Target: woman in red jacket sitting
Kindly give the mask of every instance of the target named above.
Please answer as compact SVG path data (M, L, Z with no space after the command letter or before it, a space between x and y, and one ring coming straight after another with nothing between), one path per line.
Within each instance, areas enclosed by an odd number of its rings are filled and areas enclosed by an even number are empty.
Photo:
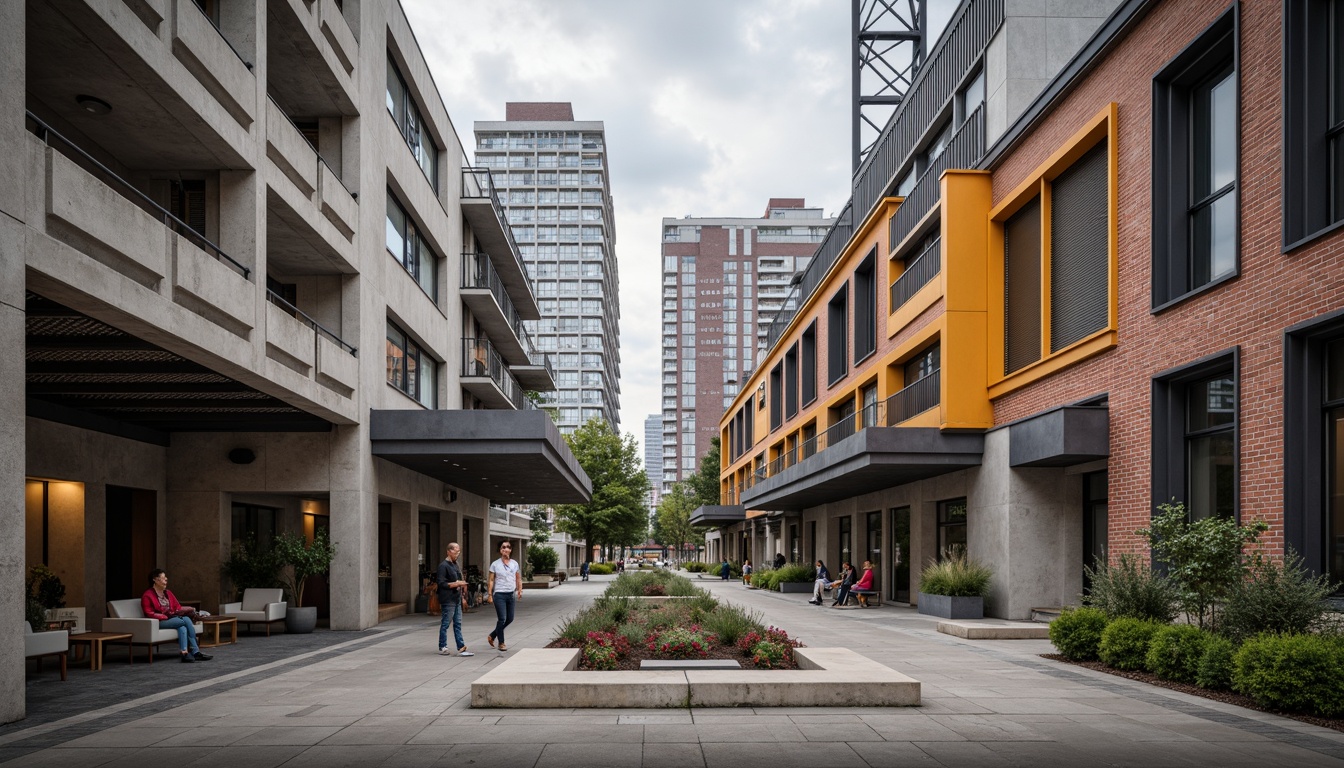
M191 615L195 612L190 609L183 608L171 591L166 588L168 580L165 571L161 569L153 569L150 574L151 587L142 596L142 609L146 617L158 619L160 629L173 629L177 631L182 662L207 661L213 657L201 652L198 647L194 624Z

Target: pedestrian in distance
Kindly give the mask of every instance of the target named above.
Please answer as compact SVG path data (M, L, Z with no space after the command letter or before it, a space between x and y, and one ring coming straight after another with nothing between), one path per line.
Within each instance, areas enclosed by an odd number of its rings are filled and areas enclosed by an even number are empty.
M447 630L451 624L458 656L469 657L475 655L466 647L462 633L462 613L465 603L465 588L468 582L463 578L460 567L457 562L461 549L458 543L454 542L448 545L445 558L439 565L436 572L437 598L441 609L441 622L439 630L438 647L440 655L452 655L452 651L447 645Z
M831 587L838 590L830 607L836 607L843 606L849 597L849 592L856 580L857 576L853 567L848 561L843 563L841 579L832 582Z
M750 580L753 568L750 560L746 559L742 567L742 579L744 584L750 585Z
M786 559L783 553L777 553L774 560L774 568L777 570L784 567L786 563Z
M814 605L822 606L823 590L829 588L829 574L823 561L819 559L815 562L816 570L813 597L809 602Z
M581 566L581 581L588 581L590 573L590 566L589 562L585 561Z
M500 558L491 563L488 578L487 601L494 605L497 616L497 624L487 638L488 644L502 652L508 651L505 641L505 628L513 622L516 602L522 599L522 587L518 562L512 559L512 544L506 540L499 546Z
M731 569L729 561L725 558L722 563L720 569L722 581L729 581Z

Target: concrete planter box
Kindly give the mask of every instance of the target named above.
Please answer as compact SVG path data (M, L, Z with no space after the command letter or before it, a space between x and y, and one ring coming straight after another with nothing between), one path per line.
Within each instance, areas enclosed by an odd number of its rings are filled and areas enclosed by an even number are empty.
M286 632L290 634L304 634L313 632L316 626L317 616L317 608L312 606L304 607L295 607L291 605L286 609L285 622Z
M779 592L784 593L804 594L812 592L814 587L813 582L781 582L779 585Z
M921 592L918 597L918 613L949 619L978 619L983 618L983 597L956 597L940 595L933 595Z

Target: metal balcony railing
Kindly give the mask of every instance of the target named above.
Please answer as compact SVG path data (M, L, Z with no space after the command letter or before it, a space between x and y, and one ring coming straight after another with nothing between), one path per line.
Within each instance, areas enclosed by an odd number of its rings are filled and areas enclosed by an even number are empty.
M885 426L895 426L911 418L940 404L940 370L936 369L928 375L910 384L900 391L890 396L885 402Z
M508 222L505 210L499 199L490 169L486 168L466 166L462 170L462 187L461 198L466 199L489 199L499 224L509 244L510 251L518 265L519 270L526 274L518 247L511 228Z
M958 129L943 152L931 162L891 219L889 230L889 251L893 252L941 198L941 175L948 169L964 169L974 167L983 155L985 140L984 120L985 108L981 106L975 110Z
M461 254L461 289L484 289L489 290L513 331L525 348L535 351L533 343L518 313L488 255L481 253L466 252Z
M487 338L466 337L461 340L463 344L462 377L488 377L493 381L503 395L518 410L532 410L537 406L526 397L523 389L508 369L502 357Z
M941 238L935 238L918 256L907 264L905 270L890 287L890 311L894 312L911 299L917 291L927 284L939 273L941 266Z
M357 349L343 340L343 339L288 301L272 289L267 288L267 300L276 305L295 318L312 329L317 333L325 336L352 355L357 357Z
M167 227L234 268L245 278L250 278L250 269L230 257L218 246L154 201L129 182L123 179L74 143L54 130L31 112L25 112L29 130L47 145L60 152L85 170L98 177L101 182L163 223Z

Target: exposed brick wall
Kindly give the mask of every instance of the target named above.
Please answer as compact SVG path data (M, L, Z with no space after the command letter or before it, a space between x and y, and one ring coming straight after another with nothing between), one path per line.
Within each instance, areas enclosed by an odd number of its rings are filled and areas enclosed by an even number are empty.
M1132 533L1148 521L1151 511L1151 379L1156 373L1240 345L1241 357L1239 405L1240 507L1243 520L1263 519L1272 527L1264 539L1275 553L1283 549L1283 332L1287 327L1344 306L1344 232L1335 232L1287 255L1281 254L1282 154L1282 3L1277 0L1245 0L1241 3L1240 76L1241 133L1239 186L1241 223L1240 277L1154 316L1151 311L1151 133L1152 77L1228 7L1226 0L1165 2L1151 12L993 173L996 204L1109 101L1118 102L1119 343L1116 348L995 401L995 423L1005 423L1056 405L1109 391L1111 420L1109 512L1111 552L1140 551L1144 546Z
M568 102L507 102L505 121L516 121L571 122L575 119L573 115L572 104Z

